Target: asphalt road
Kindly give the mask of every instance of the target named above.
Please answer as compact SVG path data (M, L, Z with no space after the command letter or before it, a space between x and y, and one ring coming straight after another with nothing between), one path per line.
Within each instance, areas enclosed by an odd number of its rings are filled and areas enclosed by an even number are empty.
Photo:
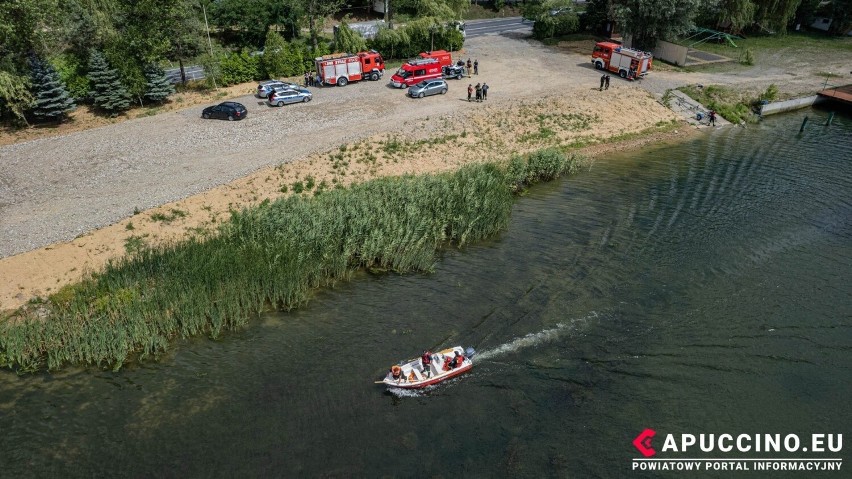
M532 22L524 20L522 17L509 17L505 18L480 20L475 20L467 22L465 31L467 39L492 34L498 34L509 31L524 31L531 32ZM194 65L190 66L185 66L187 80L194 80L203 79L205 76L203 69L200 65ZM173 83L179 83L181 80L179 68L165 70L166 74Z
M466 39L492 34L498 34L509 31L526 31L531 32L533 22L525 20L521 17L509 17L505 18L481 20L477 20L466 22Z

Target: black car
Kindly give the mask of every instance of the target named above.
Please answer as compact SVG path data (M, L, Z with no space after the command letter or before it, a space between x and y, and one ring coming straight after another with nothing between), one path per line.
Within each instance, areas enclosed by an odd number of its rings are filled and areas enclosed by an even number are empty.
M218 105L205 108L202 113L202 117L206 119L214 118L215 119L226 119L230 121L241 120L247 116L247 110L243 104L235 102L224 102Z

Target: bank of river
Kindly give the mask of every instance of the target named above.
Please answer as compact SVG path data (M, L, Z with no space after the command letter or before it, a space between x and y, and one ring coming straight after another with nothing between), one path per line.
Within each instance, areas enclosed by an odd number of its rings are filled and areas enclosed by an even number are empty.
M836 117L831 128L814 127L796 136L802 115L782 115L751 127L720 129L684 144L615 157L569 179L536 187L514 206L510 228L493 240L444 254L432 275L362 275L316 295L307 307L291 313L267 314L243 331L214 342L201 339L182 342L166 357L114 373L76 370L30 376L0 375L0 423L5 473L14 476L312 476L353 477L440 475L615 477L631 474L632 437L648 426L662 433L843 433L852 423L846 400L852 393L850 380L852 252L852 119ZM481 352L473 372L422 394L392 393L370 383L392 362L431 346L471 345Z

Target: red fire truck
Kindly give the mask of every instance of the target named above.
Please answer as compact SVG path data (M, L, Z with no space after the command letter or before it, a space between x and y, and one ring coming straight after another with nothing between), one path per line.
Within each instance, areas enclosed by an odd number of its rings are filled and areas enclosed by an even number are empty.
M401 88L405 88L423 81L442 77L443 67L452 65L452 58L449 52L442 50L420 53L418 59L412 60L402 65L398 71L391 78L391 83L394 87Z
M645 52L625 47L619 44L608 42L597 42L593 52L591 60L599 70L605 70L617 73L623 78L632 80L645 75L651 70L652 62L652 54L649 52Z
M356 54L342 53L327 55L315 59L316 68L322 84L344 86L350 82L365 79L376 81L381 78L385 70L383 58L377 51L371 50L367 52L360 52Z

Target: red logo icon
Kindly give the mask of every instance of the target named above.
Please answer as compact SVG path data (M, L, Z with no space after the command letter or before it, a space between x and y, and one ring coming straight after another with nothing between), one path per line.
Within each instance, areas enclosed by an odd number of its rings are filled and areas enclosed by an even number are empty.
M651 429L645 429L631 442L641 454L646 457L650 457L656 454L656 452L651 446L651 439L655 436L655 431Z

